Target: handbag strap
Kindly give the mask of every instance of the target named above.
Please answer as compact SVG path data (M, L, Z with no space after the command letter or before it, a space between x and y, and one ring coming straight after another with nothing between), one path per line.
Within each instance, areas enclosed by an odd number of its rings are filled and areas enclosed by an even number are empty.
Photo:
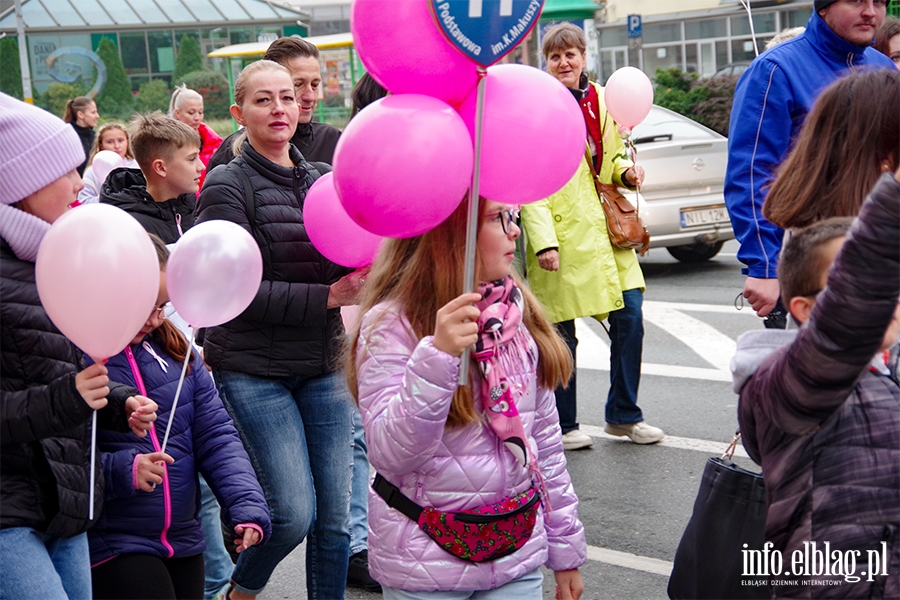
M389 482L377 472L372 483L373 490L384 500L388 506L399 511L415 522L418 522L420 516L424 509L419 505L402 493L399 488Z
M732 459L735 452L737 444L741 437L741 433L740 430L737 430L734 435L732 441L726 449L722 456L722 458Z

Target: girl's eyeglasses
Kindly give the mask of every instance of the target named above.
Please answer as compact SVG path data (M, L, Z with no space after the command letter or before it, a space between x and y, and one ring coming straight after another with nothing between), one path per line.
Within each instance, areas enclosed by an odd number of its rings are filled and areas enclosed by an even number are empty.
M163 305L155 308L153 315L159 320L164 320L169 318L176 312L174 307L168 302Z
M502 229L505 235L509 235L511 232L511 224L517 224L519 217L520 211L517 207L512 209L508 209L485 215L485 218L493 220L499 218Z

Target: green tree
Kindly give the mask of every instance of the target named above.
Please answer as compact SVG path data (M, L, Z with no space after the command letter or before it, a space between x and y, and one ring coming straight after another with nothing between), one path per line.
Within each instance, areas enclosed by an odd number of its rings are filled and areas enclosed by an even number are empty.
M224 74L218 71L196 71L187 74L179 79L173 78L173 86L185 83L187 87L196 91L204 98L204 107L205 119L230 119L229 109L230 105L230 99L228 81Z
M167 112L169 104L170 98L168 87L165 81L160 79L155 79L148 82L141 83L135 105L136 110L140 112L148 112L156 110Z
M172 73L172 82L177 81L184 76L195 71L200 71L204 69L203 61L198 41L194 37L187 35L183 35L179 44L177 56L174 69Z
M655 104L662 106L680 114L693 118L693 108L708 97L708 90L701 84L697 74L688 74L676 68L665 69L657 68L654 96Z
M131 84L128 78L116 47L110 38L103 37L100 41L96 52L106 66L107 72L107 80L103 88L95 100L100 114L105 117L127 117L132 110L134 101L131 89Z
M0 39L0 65L4 65L0 69L0 91L17 98L23 100L23 91L18 44L17 38L9 36Z
M68 101L79 96L84 95L84 87L69 83L61 83L57 82L49 85L43 97L43 107L47 110L62 118Z

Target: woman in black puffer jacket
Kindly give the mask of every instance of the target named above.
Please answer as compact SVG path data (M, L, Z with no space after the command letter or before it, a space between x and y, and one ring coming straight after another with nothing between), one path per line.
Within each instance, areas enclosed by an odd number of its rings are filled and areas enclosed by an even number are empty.
M351 400L338 365L344 335L339 306L354 303L362 275L330 262L315 249L307 235L302 216L303 201L316 172L289 142L300 117L288 69L265 59L246 67L236 82L233 115L246 131L238 157L208 174L198 204L197 224L217 218L235 222L254 235L263 256L263 281L251 305L233 321L207 330L204 345L205 358L212 368L220 395L233 420L257 473L271 511L273 531L267 544L242 551L233 574L230 596L236 600L255 596L263 589L275 567L310 533L307 555L307 590L309 598L342 599L346 581L349 547L347 522L352 456Z
M107 406L97 415L100 426L128 431L129 425L142 435L155 417L156 404L145 398L131 398L138 390L109 383L102 364L83 369L82 353L56 329L40 303L35 280L35 262L42 237L75 199L83 184L75 169L85 157L77 134L57 117L0 93L0 351L0 569L0 598L91 598L91 586L87 539L89 506L90 422L92 411ZM103 496L103 474L99 459L96 464L94 515L99 517ZM143 405L140 413L125 417Z

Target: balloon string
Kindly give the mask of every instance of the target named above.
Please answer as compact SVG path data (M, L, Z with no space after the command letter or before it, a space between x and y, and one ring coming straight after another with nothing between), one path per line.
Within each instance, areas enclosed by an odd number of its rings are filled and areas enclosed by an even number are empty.
M191 327L191 333L185 358L183 364L173 404L165 432L163 441L160 452L164 453L166 448L167 442L169 438L171 427L174 420L175 413L185 377L188 363L193 353L194 329L195 328Z

